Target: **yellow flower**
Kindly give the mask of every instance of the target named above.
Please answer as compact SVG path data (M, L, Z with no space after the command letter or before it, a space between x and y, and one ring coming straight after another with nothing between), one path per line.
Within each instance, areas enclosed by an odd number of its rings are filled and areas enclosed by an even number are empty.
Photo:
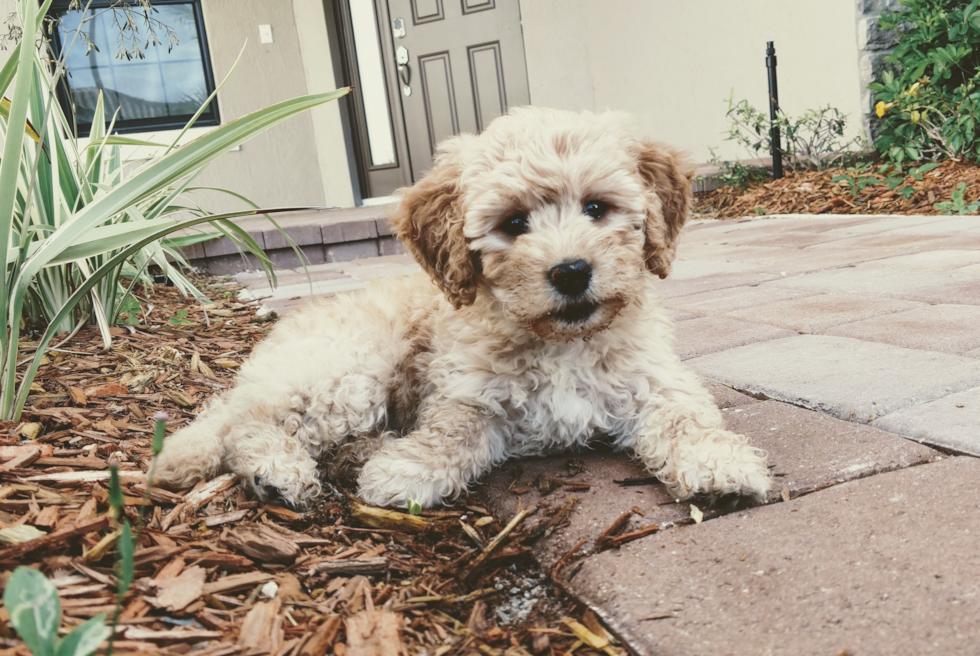
M883 101L879 101L875 108L875 113L879 118L883 117L884 113L895 105L895 103L884 103Z
M914 124L918 123L921 117L919 112L917 110L913 110L910 115L911 121Z
M916 92L921 86L920 82L915 82L912 86L906 93L908 95L914 95Z

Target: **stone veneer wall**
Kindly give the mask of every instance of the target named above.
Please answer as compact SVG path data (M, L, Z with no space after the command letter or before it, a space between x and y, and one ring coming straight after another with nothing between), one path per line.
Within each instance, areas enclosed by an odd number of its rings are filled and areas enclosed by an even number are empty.
M897 42L895 33L882 31L877 24L882 11L899 9L898 0L856 0L857 24L857 42L859 58L859 81L862 97L862 128L865 136L873 140L877 135L877 127L874 111L874 93L868 89L868 85L877 80L885 66L884 57L891 53Z

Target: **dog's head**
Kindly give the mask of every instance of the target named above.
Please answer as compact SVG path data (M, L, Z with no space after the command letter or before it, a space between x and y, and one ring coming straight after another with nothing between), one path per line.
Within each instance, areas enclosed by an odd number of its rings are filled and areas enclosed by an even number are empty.
M460 135L441 144L432 170L412 187L402 191L401 203L391 218L397 233L456 308L474 303L482 289L498 302L506 316L545 338L566 340L587 335L608 326L620 310L643 290L643 275L668 276L677 238L689 212L693 168L672 148L632 137L622 113L592 114L524 107L497 118L480 136Z

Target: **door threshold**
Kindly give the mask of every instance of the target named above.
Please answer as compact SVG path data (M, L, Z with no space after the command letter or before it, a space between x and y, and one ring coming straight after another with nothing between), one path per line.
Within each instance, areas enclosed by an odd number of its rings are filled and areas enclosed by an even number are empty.
M377 206L398 203L398 197L393 195L388 196L382 196L362 199L362 206Z

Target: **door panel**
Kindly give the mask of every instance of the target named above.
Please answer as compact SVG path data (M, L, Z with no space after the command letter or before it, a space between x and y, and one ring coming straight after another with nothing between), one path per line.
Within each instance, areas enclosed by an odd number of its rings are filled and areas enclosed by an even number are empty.
M509 106L528 104L529 98L518 0L388 0L389 17L393 22L402 17L403 29L393 33L394 49L407 49L407 63L398 67L401 102L413 176L416 180L430 167L435 146L447 137L463 132L476 133L483 129Z
M475 99L476 118L478 130L482 131L491 120L505 111L507 106L499 42L468 48L470 72L473 95Z
M413 24L416 25L441 20L445 17L443 10L443 0L412 0L412 6Z
M430 148L434 149L439 142L459 132L459 125L449 57L449 53L443 52L419 58L419 66L421 74L421 92L423 96L426 113L426 122Z
M494 0L462 0L462 10L464 14L491 9L495 7Z

